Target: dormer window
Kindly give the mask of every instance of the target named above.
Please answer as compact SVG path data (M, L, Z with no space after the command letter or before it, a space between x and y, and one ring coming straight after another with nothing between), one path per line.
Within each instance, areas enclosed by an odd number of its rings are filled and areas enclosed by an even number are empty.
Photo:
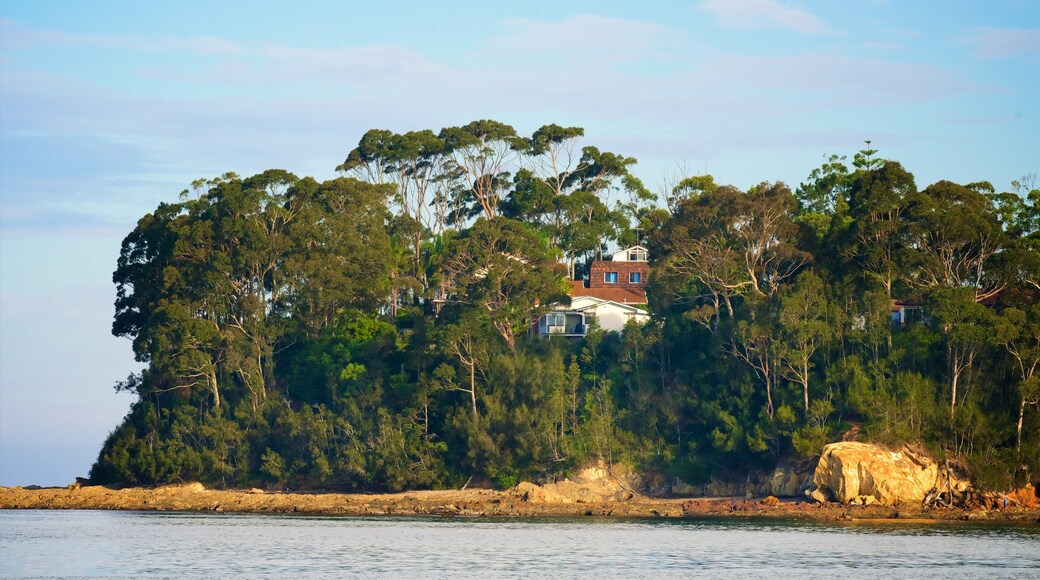
M643 249L639 248L633 248L628 251L628 261L648 261L647 251Z
M618 272L604 272L604 283L609 284L617 284L618 280Z

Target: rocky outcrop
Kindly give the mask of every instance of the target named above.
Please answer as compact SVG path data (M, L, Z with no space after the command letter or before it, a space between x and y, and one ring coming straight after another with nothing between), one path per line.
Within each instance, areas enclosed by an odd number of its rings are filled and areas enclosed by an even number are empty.
M623 473L617 473L601 464L583 469L574 476L561 481L540 486L529 482L521 482L512 490L524 501L535 503L586 503L623 502L633 499L636 495L627 483Z
M852 442L831 443L825 447L813 476L813 482L816 488L814 497L845 503L866 504L876 502L883 505L910 504L920 505L937 486L939 468L935 461L923 454L906 448L898 452L893 452L871 444Z
M802 497L804 490L812 484L813 473L810 469L791 467L777 467L765 483L764 494L772 495L778 497Z
M796 518L832 521L891 519L910 521L917 519L942 520L968 519L1031 522L1040 521L1040 510L1024 507L1019 500L999 494L987 496L988 503L971 510L906 506L895 509L877 504L850 509L848 505L785 500L767 497L761 500L738 498L652 499L637 494L628 500L585 503L565 497L545 497L544 504L537 501L542 486L528 484L520 488L530 495L524 501L515 490L501 491L481 489L414 491L394 494L295 493L257 490L216 490L187 485L152 488L115 489L98 486L83 486L76 488L0 487L0 509L62 509L180 511L235 513L320 514L332 516L383 516L394 515L451 517L460 516L558 516L691 517L718 516ZM1014 497L1035 502L1035 491L1029 488Z
M670 487L670 495L676 497L741 497L746 498L774 496L780 498L802 497L804 492L812 483L813 472L811 467L802 465L784 465L776 468L773 472L750 477L740 482L714 480L702 485L692 485L680 479L673 480Z

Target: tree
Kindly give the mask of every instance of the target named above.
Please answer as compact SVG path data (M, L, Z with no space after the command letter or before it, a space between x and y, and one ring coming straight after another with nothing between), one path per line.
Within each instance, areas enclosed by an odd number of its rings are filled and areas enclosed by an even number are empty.
M806 182L801 183L795 192L798 203L794 218L796 222L807 224L811 228L819 240L826 238L831 231L833 220L847 213L848 198L852 175L844 162L845 156L829 155L821 166L811 172Z
M917 192L913 177L896 162L889 161L883 163L879 169L862 169L855 174L850 189L849 210L850 224L848 229L840 233L845 239L842 244L845 257L859 266L870 279L881 285L890 300L893 296L893 286L902 274L903 254L906 229L905 214L910 196Z
M1020 401L1016 425L1016 449L1021 451L1023 422L1026 406L1040 404L1040 304L1034 301L1021 309L1013 307L1006 309L997 319L995 342L1003 346L1012 357L1019 379L1017 386Z
M307 179L297 187L312 189L312 201L290 229L294 249L286 259L286 267L290 282L286 299L290 306L291 319L309 336L315 336L326 326L334 322L338 314L345 308L374 309L386 302L391 292L392 245L387 226L390 216L383 202L390 187L374 185L351 178L338 178L319 184Z
M696 302L709 304L709 309L696 318L713 329L722 312L732 319L734 311L733 298L751 293L760 297L775 291L809 261L810 256L794 245L796 229L788 216L796 201L785 185L777 184L762 184L745 193L729 186L706 188L698 195L686 198L678 203L670 220L651 236L651 245L662 275L673 283L666 290L675 296L691 295Z
M515 350L516 336L528 328L530 321L535 320L552 298L564 293L562 281L555 270L553 257L543 241L527 226L519 222L500 217L478 220L473 227L448 242L439 267L453 289L453 301L478 308L489 320L491 325L503 338L511 351Z
M493 120L479 120L460 127L443 128L438 137L444 141L448 157L467 185L469 194L475 202L473 215L482 215L489 220L497 216L503 190L511 165L524 145L513 127Z
M931 291L927 297L926 308L945 341L947 368L950 393L950 418L953 422L958 402L962 380L976 364L976 360L986 347L991 344L992 312L975 300L975 289L968 287L961 288L941 288Z
M768 418L773 419L775 410L773 392L778 379L780 363L777 357L776 308L775 299L772 297L763 299L751 298L748 310L749 318L738 321L730 340L730 348L733 355L748 365L761 382L765 392L766 404L765 410Z
M810 379L813 368L812 358L819 349L827 346L834 334L834 325L831 306L821 280L813 271L807 271L799 276L794 286L782 292L780 298L780 310L777 322L780 330L779 340L775 344L780 365L779 373L786 379L799 384L803 387L804 409L808 413L810 405Z
M912 265L907 279L912 285L920 287L972 288L975 292L975 300L980 301L994 296L1006 286L1006 282L993 266L996 258L1006 246L1005 236L989 199L979 190L946 181L939 181L912 197L906 214L910 225L906 230L909 234L908 244Z
M459 386L454 382L452 374L442 370L438 371L437 378L454 390L465 392L470 395L473 418L478 416L476 379L478 371L483 372L489 362L491 350L489 346L490 338L485 320L471 312L463 315L457 323L448 325L443 329L442 346L468 370L468 388Z

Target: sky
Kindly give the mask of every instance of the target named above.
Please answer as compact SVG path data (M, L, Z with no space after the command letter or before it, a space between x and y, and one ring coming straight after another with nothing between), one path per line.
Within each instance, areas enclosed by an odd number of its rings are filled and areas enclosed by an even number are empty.
M111 279L122 238L162 201L175 201L192 180L233 171L245 177L273 167L328 180L367 129L437 130L485 118L509 123L526 136L547 123L585 128L585 144L639 159L634 171L651 190L662 190L681 176L709 173L719 182L744 188L777 179L795 187L830 154L853 155L869 139L881 158L899 160L922 188L941 179L964 183L986 180L1002 191L1022 176L1040 173L1040 3L1035 0L855 0L547 1L506 2L202 1L155 2L1 0L0 5L0 485L64 485L87 473L105 438L130 408L130 395L114 393L113 384L137 370L129 340L110 336L114 289Z

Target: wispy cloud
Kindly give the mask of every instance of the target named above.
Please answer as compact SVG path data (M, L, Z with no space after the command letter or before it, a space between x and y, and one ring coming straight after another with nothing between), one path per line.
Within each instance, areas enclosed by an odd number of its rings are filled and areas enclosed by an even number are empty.
M492 49L507 54L545 54L568 60L593 56L597 58L619 61L629 61L649 57L662 57L681 44L678 31L663 25L632 20L611 18L590 14L583 14L556 21L543 21L516 18L505 21L506 32L488 42Z
M24 27L14 20L0 18L0 46L4 51L59 46L97 47L148 52L187 52L203 55L236 55L244 53L244 48L239 44L225 39L210 37L198 37L182 38L160 37L151 38L133 35L86 34L44 29L32 29Z
M834 33L826 22L819 17L804 10L789 6L776 0L703 0L697 8L714 16L719 23L728 27L746 29L781 29L810 34L829 34Z
M867 103L904 103L924 101L973 92L993 92L994 88L959 78L943 70L925 65L889 61L885 60L807 54L792 56L763 56L751 57L732 55L720 56L697 73L712 78L724 79L728 84L756 89L769 89L787 91L803 96L807 103L839 102L846 106Z
M960 39L960 43L975 48L974 56L983 59L1008 59L1022 57L1032 59L1040 59L1040 28L1021 29L1017 28L991 28L982 27L972 29Z

